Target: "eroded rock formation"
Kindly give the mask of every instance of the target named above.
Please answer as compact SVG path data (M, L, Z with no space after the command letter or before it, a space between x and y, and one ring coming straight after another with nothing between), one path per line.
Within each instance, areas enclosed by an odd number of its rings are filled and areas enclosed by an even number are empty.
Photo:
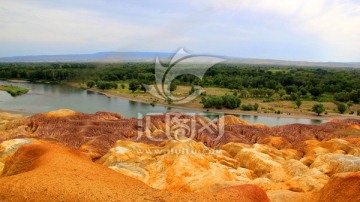
M101 165L94 163L83 154L72 149L46 142L40 142L38 143L25 145L19 148L10 159L6 161L4 170L0 178L0 199L3 201L108 201L176 201L180 200L185 201L213 201L217 200L226 201L269 201L264 191L258 187L253 185L245 185L233 187L229 187L210 194L206 193L172 192L152 189L143 183L139 181L116 172Z
M262 144L270 144L279 149L286 148L292 148L302 152L306 152L306 140L313 140L321 141L336 138L360 137L360 120L334 120L325 124L317 125L291 124L272 128L259 124L250 124L245 122L234 116L226 116L216 121L211 122L203 117L197 116L191 116L179 113L172 113L161 115L156 115L138 120L134 118L126 119L119 114L107 112L98 112L94 114L87 114L76 112L69 110L60 110L53 112L39 114L23 119L6 123L0 135L3 140L12 139L18 137L30 137L61 142L67 146L86 152L93 158L99 158L103 155L114 145L117 140L125 140L145 143L155 145L160 145L163 140L174 139L181 137L187 137L199 142L203 142L205 146L218 149L223 145L232 142L251 144L259 143Z
M321 125L310 125L294 124L272 127L259 124L249 124L233 116L226 116L214 121L210 121L202 117L176 113L157 115L140 119L126 119L117 113L100 112L93 114L80 113L69 110L60 110L28 117L5 115L0 126L0 199L9 200L24 200L32 194L33 200L41 199L39 190L46 190L45 197L53 197L60 200L92 199L84 190L90 190L98 200L108 200L113 197L129 196L129 200L161 199L173 201L180 197L185 200L237 199L247 201L266 201L267 197L262 190L266 191L272 201L323 201L332 198L341 200L346 191L356 199L357 189L339 187L339 183L348 182L354 186L358 185L360 168L360 120L333 120ZM61 185L54 176L58 176L71 184ZM24 186L31 183L36 182L47 182L40 185ZM58 192L48 189L52 186L59 186ZM16 189L5 188L11 184L15 184ZM109 191L114 185L122 188ZM126 190L130 187L141 187L135 190ZM108 196L97 196L101 192ZM202 192L213 192L206 195ZM83 181L79 184L76 180Z
M241 143L228 143L219 150L212 149L192 140L185 139L181 142L173 140L165 142L164 146L155 146L125 141L118 141L112 149L100 159L100 163L116 171L138 179L155 188L168 190L203 191L213 191L230 185L255 184L267 191L272 190L287 190L299 192L319 191L328 181L331 176L338 173L360 171L359 161L360 157L358 153L346 154L334 154L329 150L322 155L317 155L311 163L307 165L303 163L308 156L302 157L301 152L293 149L277 149L272 146L261 144L248 145ZM312 149L308 151L312 154L314 150L322 150L324 145L329 149L338 147L340 142L349 151L357 151L358 147L347 141L338 139L334 139L324 142L312 143Z

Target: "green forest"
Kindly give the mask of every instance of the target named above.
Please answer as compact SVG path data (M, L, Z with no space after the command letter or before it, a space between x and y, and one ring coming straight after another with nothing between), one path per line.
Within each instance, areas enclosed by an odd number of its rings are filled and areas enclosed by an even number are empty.
M192 75L187 74L177 77L172 84L172 88L175 89L177 85L187 85L191 86L198 85L204 87L217 87L231 89L234 91L234 96L242 98L263 98L265 102L270 102L279 99L296 101L300 98L306 100L359 103L360 99L360 70L352 68L330 68L308 67L269 66L255 65L233 64L223 64L222 63L214 66L209 69L202 80ZM33 82L80 82L84 83L90 87L96 87L102 89L118 88L117 82L123 82L145 84L154 84L155 80L155 63L119 63L115 64L95 63L22 63L10 64L4 63L0 65L0 79L24 79ZM187 68L196 71L198 64L188 64ZM239 103L237 101L230 101L235 103L236 107ZM226 100L232 100L228 96Z

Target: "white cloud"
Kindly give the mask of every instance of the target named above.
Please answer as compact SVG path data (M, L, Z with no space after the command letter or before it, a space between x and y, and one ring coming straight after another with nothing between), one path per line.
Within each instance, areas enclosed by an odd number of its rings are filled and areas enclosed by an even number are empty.
M347 56L351 58L359 60L360 56L360 5L355 4L348 2L338 3L334 6L328 9L319 16L307 22L304 27L307 31L317 35L322 40L328 43L330 48L334 51L334 56L337 55Z
M154 49L157 45L157 50L164 49L165 46L172 48L169 44L176 43L186 43L187 38L174 32L164 30L162 26L147 26L146 22L140 23L134 23L136 16L122 15L109 15L103 10L98 10L95 8L82 8L78 6L61 8L54 7L53 5L49 6L33 1L20 2L18 1L2 1L0 5L0 42L19 44L23 43L26 46L32 46L36 49L36 43L43 46L46 45L54 47L58 46L59 50L66 46L75 47L75 53L82 51L87 48L91 51L109 51L113 50L128 51L138 51ZM34 50L35 54L39 54L42 50ZM42 54L49 54L44 49ZM6 50L0 50L4 54ZM113 13L117 12L115 7Z
M214 8L220 10L230 10L233 12L240 12L245 11L276 16L281 17L292 24L292 29L296 31L315 36L319 41L323 41L325 52L330 52L332 49L331 55L336 58L349 58L349 60L360 60L360 4L349 0L214 0L213 3Z
M349 0L195 0L163 2L159 0L150 2L127 1L73 0L54 1L26 0L0 0L0 56L6 56L24 54L38 54L81 53L112 50L125 51L172 51L182 47L201 52L227 55L242 56L249 51L249 57L273 57L285 59L307 58L323 60L354 60L360 61L360 4ZM261 51L267 54L262 56Z
M129 37L134 33L140 33L146 31L142 28L130 25L125 22L113 21L106 19L102 19L96 16L96 13L92 13L86 10L78 10L74 11L68 10L50 9L36 6L29 4L23 4L10 1L0 3L0 24L1 28L0 39L9 41L13 40L27 42L38 42L61 43L89 43L100 40L105 43L113 43L115 41Z

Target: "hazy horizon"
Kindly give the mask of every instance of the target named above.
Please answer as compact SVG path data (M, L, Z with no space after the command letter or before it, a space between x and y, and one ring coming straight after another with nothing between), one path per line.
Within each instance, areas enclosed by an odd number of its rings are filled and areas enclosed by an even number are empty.
M158 0L149 2L130 1L68 0L47 2L34 0L4 0L0 5L0 25L1 29L0 38L0 57L50 55L87 54L102 52L157 52L174 53L180 48L184 48L194 54L218 55L231 57L297 61L332 62L360 62L360 2L352 0L321 0L317 1L301 0L290 1L286 0L204 0L196 1L192 0L163 2Z
M90 56L94 55L116 53L120 54L135 53L133 54L139 53L139 54L143 53L147 53L151 55L151 56L154 55L153 60L154 58L155 61L156 57L163 58L170 58L176 53L164 52L154 51L150 52L138 51L127 51L129 52L123 51L98 51L100 52L87 53L83 53L65 54L67 53L61 54L51 54L31 55L33 54L25 55L16 55L10 56L0 57L0 59L15 58L28 58L37 57L68 56ZM292 62L319 63L344 63L344 64L348 63L352 63L356 64L360 63L360 62L355 61L351 62L345 61L330 61L302 60L288 60L284 59L262 58L248 58L232 56L224 55L210 55L216 57L221 57L227 59L243 60L247 60L262 61L260 60L269 61L277 61ZM157 56L156 53L160 53ZM194 55L199 55L195 53L194 53ZM165 56L163 55L166 54Z

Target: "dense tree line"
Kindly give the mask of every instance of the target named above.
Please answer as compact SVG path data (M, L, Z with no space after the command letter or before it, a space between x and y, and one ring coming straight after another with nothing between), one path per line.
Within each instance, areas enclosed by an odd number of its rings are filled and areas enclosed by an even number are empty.
M356 89L358 90L353 90L350 92L343 91L343 92L336 93L334 94L334 98L336 101L343 102L347 102L351 101L355 103L359 103L360 99L360 89Z
M202 96L201 101L205 109L206 108L210 108L215 107L216 109L220 109L224 107L230 109L234 109L239 107L241 103L241 101L239 97L231 95L225 95L223 96Z
M348 102L359 103L360 99L360 70L349 68L288 67L282 66L269 66L234 64L218 64L208 70L202 80L192 75L187 74L177 77L172 86L171 90L176 89L176 85L197 85L205 87L219 87L233 89L239 97L246 98L250 97L261 98L271 101L271 99L297 100L310 95L315 98L327 93L333 95L334 100L341 102ZM155 81L155 71L153 63L118 63L114 64L98 63L83 63L79 64L75 63L25 63L9 64L5 63L0 65L0 78L5 79L27 79L31 81L51 81L55 82L70 81L87 82L92 86L101 86L105 89L118 87L110 82L125 81L136 81L140 84L153 84ZM187 68L192 71L184 71L189 73L198 70L197 65L193 64L189 64ZM142 85L137 85L140 89Z
M10 64L4 63L0 65L0 78L5 79L27 79L31 81L43 81L41 80L58 82L65 81L81 81L85 82L91 80L98 81L96 80L109 81L130 80L135 79L145 83L149 82L153 82L155 78L154 73L154 65L150 63L128 63L108 64L98 63L100 64L86 63L78 64L74 63L64 64L36 63L28 63Z

